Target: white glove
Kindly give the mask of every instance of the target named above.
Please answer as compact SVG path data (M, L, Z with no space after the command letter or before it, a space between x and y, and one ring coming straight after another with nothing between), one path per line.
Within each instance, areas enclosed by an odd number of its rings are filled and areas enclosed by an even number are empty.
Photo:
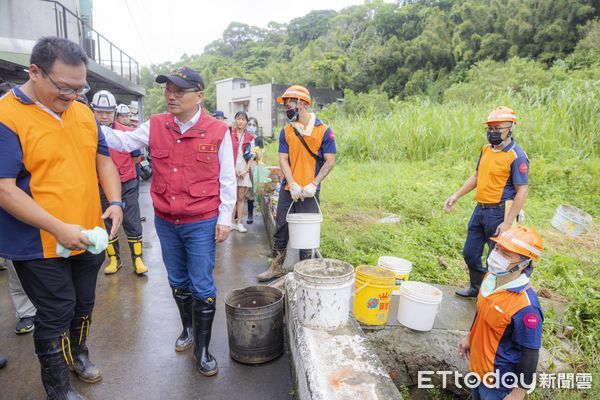
M302 189L302 194L304 198L308 198L316 196L315 195L317 190L317 186L313 183L312 182L306 186Z
M294 201L303 200L303 196L302 189L300 185L296 183L292 183L289 188L290 188L290 192L291 196Z

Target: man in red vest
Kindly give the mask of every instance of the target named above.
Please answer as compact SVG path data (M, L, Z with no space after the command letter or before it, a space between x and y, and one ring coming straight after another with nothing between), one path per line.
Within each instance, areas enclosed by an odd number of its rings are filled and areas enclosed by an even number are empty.
M164 97L169 112L152 116L136 130L129 132L118 132L108 127L103 127L109 146L121 151L131 151L149 146L153 162L153 172L151 192L155 213L155 226L161 245L163 260L167 270L169 283L182 320L183 331L176 341L175 351L183 351L195 343L194 355L199 372L207 377L218 373L217 361L208 351L215 312L216 289L212 273L215 265L216 244L227 239L230 233L233 208L236 201L236 179L233 160L232 142L226 124L214 118L201 107L203 97L204 83L198 72L188 67L181 67L166 75L158 75L156 83L164 84Z
M110 156L118 170L121 182L122 201L124 202L124 213L123 226L131 250L132 266L138 275L145 274L148 270L142 259L142 228L140 216L139 197L139 183L134 162L134 158L142 156L139 149L132 152L120 151L110 148ZM96 117L101 125L108 126L121 131L128 131L132 129L115 121L115 111L117 107L114 95L105 89L94 94L91 106ZM103 271L107 275L116 273L122 266L121 262L118 236L114 236L109 242L106 252L110 262ZM110 205L103 192L100 191L103 212ZM111 231L111 224L110 220L105 223L107 230Z

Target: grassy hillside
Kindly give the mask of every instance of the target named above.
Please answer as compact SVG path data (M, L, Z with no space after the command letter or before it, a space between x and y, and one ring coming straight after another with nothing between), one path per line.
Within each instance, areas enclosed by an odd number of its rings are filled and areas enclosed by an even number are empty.
M375 94L349 94L345 109L328 108L320 116L334 129L338 150L339 164L324 184L322 194L324 221L321 244L324 255L349 261L352 265L375 264L380 255L396 255L410 260L415 264L411 279L429 282L465 285L468 279L461 253L469 217L474 207L473 193L462 198L452 214L442 210L444 200L455 191L474 170L481 147L486 143L483 121L492 107L500 104L510 106L517 112L519 123L514 136L530 157L530 195L525 207L525 224L534 227L543 237L545 250L542 260L536 264L532 282L538 293L566 301L566 323L575 327L572 337L574 352L563 354L557 338L562 329L551 313L545 317L544 345L573 365L575 371L599 373L597 359L600 354L600 260L600 162L600 81L597 70L579 71L579 75L564 76L560 69L540 70L538 75L532 74L535 63L522 60L513 60L507 63L479 65L471 74L471 78L450 87L444 94L445 102L436 102L426 98L414 98L404 101L388 101ZM551 227L550 222L557 206L564 203L573 205L589 212L596 222L587 233L578 238L567 237ZM515 84L509 88L490 80L497 75L493 70L504 70ZM597 389L594 393L564 392L561 398L597 398ZM377 220L391 214L400 215L401 223L380 225ZM276 163L276 143L267 148L268 161ZM546 398L559 396L555 391ZM517 84L529 77L529 83Z

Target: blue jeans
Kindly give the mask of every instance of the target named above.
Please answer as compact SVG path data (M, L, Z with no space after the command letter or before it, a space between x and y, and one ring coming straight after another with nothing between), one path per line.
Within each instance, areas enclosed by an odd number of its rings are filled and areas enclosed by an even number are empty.
M474 210L468 225L468 232L466 241L463 250L463 257L469 269L486 273L488 269L482 265L482 257L485 243L487 243L490 252L494 247L494 243L488 239L494 236L496 229L504 220L505 206L503 205L497 208L488 208L484 209L478 204Z
M167 270L169 285L174 289L189 289L196 300L205 301L210 298L216 299L216 288L213 277L216 251L215 232L218 217L202 221L184 224L174 224L155 215L155 228L160 241L163 260Z
M503 388L487 388L484 384L480 384L477 388L472 388L472 400L500 400L505 398L512 390Z

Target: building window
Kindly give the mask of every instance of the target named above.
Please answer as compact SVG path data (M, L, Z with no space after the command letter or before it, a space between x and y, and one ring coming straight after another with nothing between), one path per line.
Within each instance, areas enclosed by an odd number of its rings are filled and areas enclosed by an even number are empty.
M241 82L240 85L240 89L242 89L246 87L246 83L245 82Z
M257 101L257 111L263 111L263 98L258 98Z

